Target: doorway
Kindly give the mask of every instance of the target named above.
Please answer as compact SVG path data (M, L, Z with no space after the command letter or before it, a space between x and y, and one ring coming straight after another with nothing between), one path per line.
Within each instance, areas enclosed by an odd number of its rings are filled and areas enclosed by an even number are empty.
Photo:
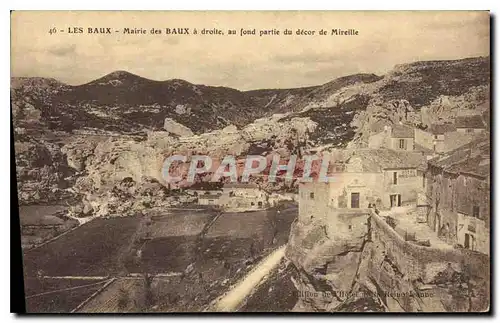
M466 233L465 235L464 248L467 249L474 250L475 248L475 239L473 235L469 234Z
M351 208L359 208L360 202L360 193L358 192L354 192L352 193L351 194Z
M441 225L441 217L439 213L435 213L435 219L434 226L435 226L434 230L439 236L439 232Z
M390 206L392 207L401 206L401 195L399 194L391 194L390 197Z

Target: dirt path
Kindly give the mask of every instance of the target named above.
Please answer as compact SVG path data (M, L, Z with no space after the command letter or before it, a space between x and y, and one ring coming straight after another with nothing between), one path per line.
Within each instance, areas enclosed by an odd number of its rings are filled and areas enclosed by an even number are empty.
M278 266L285 254L286 244L274 251L264 259L244 278L239 282L223 296L217 300L215 304L211 310L219 312L233 311L237 310L238 307L244 300L259 284L276 266Z

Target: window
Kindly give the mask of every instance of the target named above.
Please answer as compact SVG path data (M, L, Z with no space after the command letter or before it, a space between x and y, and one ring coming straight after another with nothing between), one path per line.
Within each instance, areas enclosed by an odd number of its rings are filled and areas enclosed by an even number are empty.
M397 177L397 172L393 172L393 183L394 185L398 184Z
M399 194L391 194L390 197L390 206L393 207L400 207L401 205L401 195Z
M423 179L422 183L422 187L425 188L426 184L426 176L424 172L422 179Z
M314 199L314 192L310 192L310 198L313 199Z
M253 202L251 202L251 206L254 206L256 204Z
M472 213L473 217L478 218L479 218L480 209L479 206L475 205L473 207L473 211Z
M466 131L468 133L473 133L474 131L475 130L471 128L467 128Z
M399 139L399 148L401 149L405 149L405 140L403 139Z
M436 135L435 134L434 139L438 139L438 135Z
M352 225L348 225L348 229L351 230L352 230Z

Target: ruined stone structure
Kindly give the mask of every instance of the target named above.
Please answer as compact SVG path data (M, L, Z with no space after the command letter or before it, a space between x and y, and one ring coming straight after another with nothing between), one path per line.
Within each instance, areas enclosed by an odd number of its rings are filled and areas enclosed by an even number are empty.
M430 227L434 229L442 239L452 243L457 243L466 249L477 250L489 255L490 219L490 151L489 140L484 138L479 139L443 156L430 160L426 177L427 179L426 192L431 210L427 221Z

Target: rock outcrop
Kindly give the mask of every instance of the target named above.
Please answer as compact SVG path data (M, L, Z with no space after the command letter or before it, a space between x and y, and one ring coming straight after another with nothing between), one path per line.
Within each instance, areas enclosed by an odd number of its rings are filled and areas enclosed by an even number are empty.
M164 122L164 129L170 134L175 135L181 137L188 137L193 135L193 132L187 127L174 121L174 120L170 118L166 118Z
M66 167L74 173L67 184L76 195L100 194L125 178L130 177L139 184L144 177L153 178L162 184L162 165L165 158L174 154L186 155L207 154L214 158L230 155L236 156L277 154L285 158L292 154L299 154L310 147L329 146L342 148L363 146L370 132L374 129L402 121L424 127L435 120L445 122L466 111L475 110L489 98L489 58L478 58L453 61L423 62L400 65L386 75L360 74L342 77L322 85L299 89L240 91L234 89L191 84L181 80L153 81L122 71L113 73L83 85L69 86L51 79L35 78L13 78L11 92L18 164L21 201L36 200L36 192L51 192L56 181L67 178ZM47 154L47 148L55 161L44 164L45 170L32 164ZM488 119L489 107L484 107L484 119ZM276 189L285 189L284 185L276 184ZM49 174L62 174L56 178ZM31 138L43 138L37 141Z
M22 141L15 142L16 160L16 172L19 203L23 205L42 203L50 203L54 201L59 201L73 197L70 188L73 184L72 176L75 173L67 163L65 157L61 152L61 148L57 145L46 141L28 136L24 136Z
M317 311L340 312L344 311L423 312L451 312L486 311L489 307L489 259L486 255L466 250L453 250L446 251L413 245L401 238L397 238L397 233L382 218L371 216L365 235L351 235L341 231L333 232L328 230L328 224L318 220L300 220L293 224L286 255L296 268L294 282L300 296L294 310L299 311Z

